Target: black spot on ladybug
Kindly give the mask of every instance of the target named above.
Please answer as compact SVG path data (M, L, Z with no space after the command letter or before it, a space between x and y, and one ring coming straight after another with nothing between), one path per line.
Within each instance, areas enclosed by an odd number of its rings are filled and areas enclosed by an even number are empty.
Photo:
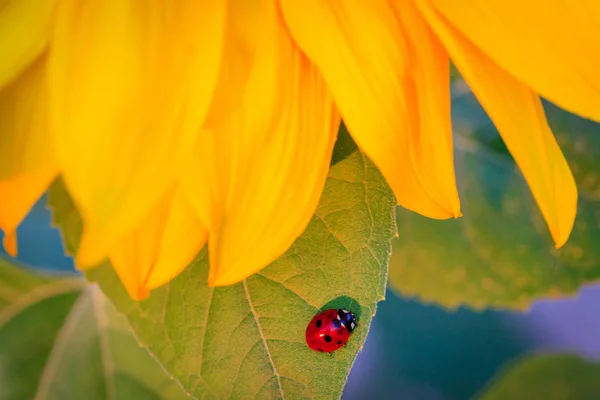
M324 338L325 342L329 343L330 341L331 343L332 339L330 335L325 335Z
M317 348L318 351L323 352L323 349L319 348Z
M333 321L332 322L335 328L338 329L341 327L341 323L339 319L333 319Z
M321 320L317 320L316 323L317 328L320 328L322 324L322 321Z
M338 345L343 343L341 342L343 341L338 341L337 343Z

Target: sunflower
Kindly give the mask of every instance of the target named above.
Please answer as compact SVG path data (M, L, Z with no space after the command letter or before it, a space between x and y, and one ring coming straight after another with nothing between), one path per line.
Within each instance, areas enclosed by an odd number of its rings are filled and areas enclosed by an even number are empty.
M17 251L16 228L53 180L61 176L83 219L84 229L75 264L81 269L93 267L108 257L132 298L140 299L181 272L206 242L210 253L209 284L219 286L239 282L280 256L304 230L316 208L324 183L341 118L359 147L373 160L391 187L400 205L430 218L443 219L461 216L454 175L449 86L449 61L453 61L497 127L531 189L557 246L563 245L571 232L576 212L577 192L571 172L546 121L540 95L577 114L600 121L594 40L600 18L600 5L594 2L547 1L523 3L512 0L378 0L366 1L286 0L138 1L124 0L41 0L34 2L5 0L0 11L0 160L0 227L5 233L4 246L13 256Z

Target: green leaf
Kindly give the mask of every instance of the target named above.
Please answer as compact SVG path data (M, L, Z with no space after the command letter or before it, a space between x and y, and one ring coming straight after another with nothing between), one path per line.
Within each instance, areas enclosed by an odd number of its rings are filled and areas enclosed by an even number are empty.
M226 287L207 288L208 263L206 250L202 251L184 272L167 285L152 292L150 298L139 303L129 299L110 266L106 264L89 272L88 277L98 282L107 295L126 316L140 339L171 374L178 379L190 395L199 398L339 398L353 362L365 339L378 302L384 298L391 238L396 234L394 219L395 201L383 178L367 158L355 149L351 152L343 149L338 152L315 216L304 233L283 256L261 271L241 283ZM318 353L308 348L305 341L306 325L320 309L345 307L355 312L359 324L347 346L331 354ZM56 223L61 227L71 251L75 250L79 237L81 223L64 189L57 185L51 190L51 202Z
M41 399L186 399L186 395L176 383L169 378L147 351L138 344L125 320L106 299L97 287L88 285L81 278L66 278L43 276L11 264L0 258L0 400Z
M489 388L483 391L482 395L478 396L478 400L531 400L535 399L552 400L595 400L600 398L600 365L586 361L576 356L568 355L545 355L541 356L529 356L507 367L494 378Z
M597 215L600 203L600 126L578 118L550 105L546 107L548 118L577 181L580 195L577 220L570 240L560 249L555 249L546 225L527 185L493 125L472 95L467 93L454 100L453 115L455 141L455 162L463 215L459 220L435 221L402 209L396 212L400 238L393 243L393 256L390 262L390 286L402 295L414 296L423 301L436 302L449 308L465 305L475 308L493 307L524 310L528 308L532 301L542 298L552 298L573 294L584 284L600 279L600 249L597 245L600 232Z

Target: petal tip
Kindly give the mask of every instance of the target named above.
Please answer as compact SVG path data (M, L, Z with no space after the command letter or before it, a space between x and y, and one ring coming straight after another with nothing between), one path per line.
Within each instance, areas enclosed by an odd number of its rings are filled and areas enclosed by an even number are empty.
M443 203L438 202L434 202L428 206L426 206L420 203L404 204L399 201L397 205L417 213L424 216L428 218L439 220L445 220L453 218L459 218L463 216L459 204L451 204L442 205Z
M74 259L74 263L77 269L81 271L85 271L92 268L92 267L96 265L97 264L92 261L94 259L89 256L89 255L87 251L82 252L78 251Z
M211 259L211 257L209 257L209 271L208 275L207 282L208 287L215 288L213 287L221 286L221 278L217 272L216 263L214 263Z
M239 265L239 263L228 260L223 260L223 255L224 255L222 247L219 247L216 241L209 241L209 270L207 282L208 287L216 287L233 285L242 281L250 276L255 271L246 267L252 263L245 260L243 267Z
M575 223L577 215L578 193L574 179L571 175L570 184L565 186L562 191L566 200L559 203L556 212L557 218L554 223L548 223L549 228L552 238L555 243L555 248L558 249L564 246L571 236Z
M572 232L575 220L575 213L573 213L573 219L569 218L568 223L563 226L554 227L550 227L550 231L552 238L555 243L555 248L558 249L562 247L566 244L570 237Z
M144 286L140 287L139 287L137 291L130 293L130 297L131 296L133 300L138 301L144 300L148 298L150 293L150 291Z
M249 274L246 272L241 273L238 269L235 273L228 273L216 272L220 269L213 267L211 262L210 270L207 283L209 287L217 287L228 286L236 284L244 280L249 277L252 273Z
M98 245L97 247L98 240L91 240L89 235L84 233L76 253L75 260L75 265L79 270L84 271L99 265L107 256L103 250Z
M137 302L147 299L149 297L150 291L145 285L141 285L139 286L135 285L132 287L127 287L127 285L125 285L125 289L131 299Z
M415 211L418 213L424 216L432 219L441 220L447 220L452 218L456 219L462 217L462 213L460 211L456 211L442 210L444 211L429 212Z
M214 279L210 279L210 277L207 283L207 286L211 288L217 287L218 286Z
M556 231L558 232L551 231L551 235L555 243L555 249L559 249L564 246L570 237L571 231L572 231L572 227L568 229L563 231L561 230Z
M3 239L3 247L6 252L12 257L16 257L18 253L17 248L17 241L16 232L12 231L14 232L5 232L5 235Z
M232 285L240 282L244 279L227 279L227 277L221 276L209 276L208 281L208 287L219 287Z

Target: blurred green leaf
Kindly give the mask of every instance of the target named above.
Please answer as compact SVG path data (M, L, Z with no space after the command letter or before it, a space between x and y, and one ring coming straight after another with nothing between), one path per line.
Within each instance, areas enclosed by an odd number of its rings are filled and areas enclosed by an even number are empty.
M528 187L493 125L470 92L465 92L453 100L453 117L455 140L455 163L463 217L457 220L440 221L428 219L404 209L397 209L399 239L394 242L389 277L391 287L402 295L414 296L423 301L434 302L450 308L465 305L475 308L493 307L526 310L533 300L571 295L586 283L600 279L600 258L598 214L600 198L600 125L576 117L550 105L546 107L548 118L577 181L580 195L577 220L570 240L560 249L555 249L546 225Z
M568 355L544 355L542 356L530 356L522 359L504 369L493 379L490 386L483 391L482 395L477 397L480 400L533 400L537 399L550 400L595 400L600 399L600 365L586 361L576 356Z
M37 399L171 399L175 400L188 398L184 392L160 367L144 348L139 346L125 320L104 297L96 286L89 286L81 279L43 276L11 264L0 258L0 400Z
M189 394L198 398L339 398L353 362L364 342L378 302L384 298L391 238L396 234L394 219L395 201L383 178L367 158L357 151L340 151L335 163L331 168L326 186L316 213L305 232L283 256L261 271L241 283L225 287L207 288L208 259L204 249L183 273L167 285L152 292L150 298L139 303L133 302L126 294L110 265L106 264L89 272L88 278L98 282L104 291L127 317L137 335L169 372L179 380ZM330 355L312 351L305 343L306 324L321 309L346 306L356 313L359 324L347 346ZM51 203L55 220L62 228L68 248L73 251L78 244L81 222L64 189L58 183L51 191Z

